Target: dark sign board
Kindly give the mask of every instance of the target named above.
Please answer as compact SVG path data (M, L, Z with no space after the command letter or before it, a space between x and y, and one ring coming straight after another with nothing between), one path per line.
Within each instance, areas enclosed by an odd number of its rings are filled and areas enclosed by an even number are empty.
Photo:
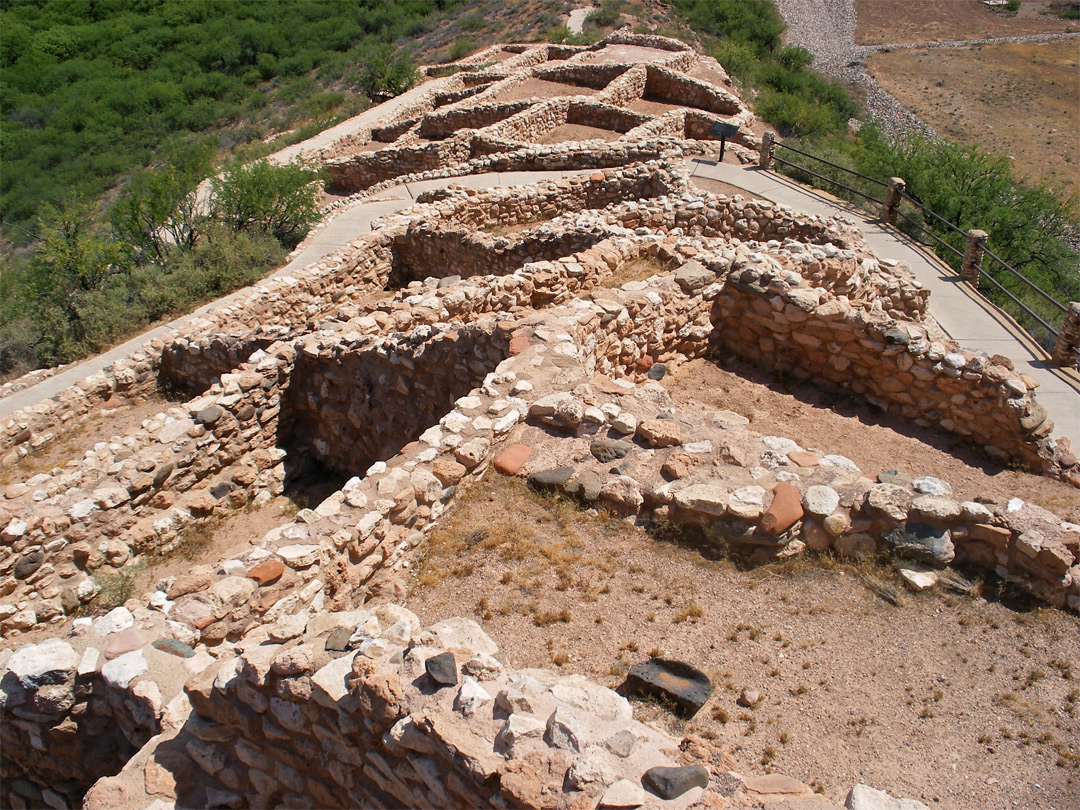
M721 122L717 122L710 128L710 134L724 139L735 136L739 131L738 125Z

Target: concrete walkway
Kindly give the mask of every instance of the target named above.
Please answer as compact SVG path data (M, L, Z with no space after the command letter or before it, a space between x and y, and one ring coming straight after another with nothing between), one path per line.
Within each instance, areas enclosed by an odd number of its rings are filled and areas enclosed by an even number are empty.
M801 185L783 176L751 167L717 163L700 159L689 159L686 166L693 176L722 181L774 202L790 206L795 210L823 216L845 215L856 221L877 256L906 262L915 276L930 292L930 312L946 332L964 348L1007 356L1013 361L1017 370L1026 373L1040 383L1035 395L1055 424L1054 437L1068 437L1075 448L1080 449L1080 374L1052 365L1048 356L1011 318L989 303L927 249L896 230L890 229L827 194Z

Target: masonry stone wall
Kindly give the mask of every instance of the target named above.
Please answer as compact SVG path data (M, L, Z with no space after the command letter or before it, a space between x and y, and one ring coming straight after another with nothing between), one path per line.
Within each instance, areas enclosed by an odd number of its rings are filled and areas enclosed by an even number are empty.
M223 374L227 374L247 362L252 355L267 348L281 337L282 329L272 328L232 335L225 334L201 335L190 338L180 337L166 344L161 350L160 375L168 385L184 389L192 393L206 391Z
M497 647L473 621L451 618L422 629L414 613L388 603L371 609L322 616L296 639L247 647L238 657L219 662L192 678L185 688L191 711L182 728L155 741L137 762L166 763L175 785L165 797L182 805L231 804L257 806L279 804L335 808L382 806L411 807L547 806L557 797L594 803L621 777L637 784L645 770L658 766L678 767L688 760L680 751L680 741L633 720L626 699L579 676L507 668L496 657ZM86 807L96 810L117 799L119 780L103 780L87 796ZM456 683L445 687L426 674L427 661L448 653ZM693 745L694 757L715 767L727 762L700 740ZM678 810L704 798L700 786L667 804ZM325 649L333 631L353 633L346 649Z
M92 411L111 402L137 401L156 392L158 357L150 346L118 361L106 370L92 375L49 399L24 409L3 420L0 435L0 468L14 465L37 449L47 446L66 430L90 418Z
M464 278L476 275L505 275L531 261L550 260L581 251L606 238L607 230L569 227L557 229L544 226L512 240L463 229L444 229L418 222L396 240L395 265L389 284L393 288L403 287L409 282L431 276L458 276Z
M572 101L568 107L566 117L566 124L585 125L620 133L625 133L639 126L648 120L648 116L633 112L614 105L590 101Z
M332 159L323 165L328 176L327 189L331 191L351 192L368 188L380 182L407 174L439 168L449 163L459 163L471 157L468 141L451 140L362 153L345 158Z
M457 109L453 108L426 115L422 119L418 134L427 138L446 137L461 129L481 129L502 121L530 107L533 102L528 100L513 102L479 104Z
M626 72L627 68L623 65L595 65L562 64L554 66L539 68L535 71L535 77L546 81L601 90L608 86L611 82Z
M655 100L687 107L694 107L705 111L727 116L735 115L743 111L743 106L735 95L722 89L667 68L651 65L646 67L647 78L644 89L644 97Z
M909 419L924 421L968 438L998 459L1017 458L1038 469L1055 454L1047 438L1053 427L1025 384L1004 360L947 347L930 339L917 323L899 321L843 298L823 299L817 290L755 267L735 268L722 296L717 303L718 337L725 345L758 364L841 385Z
M403 575L458 491L486 474L516 475L643 524L672 520L757 562L828 549L847 557L887 553L935 568L961 561L990 569L1049 603L1080 610L1080 529L1031 504L960 502L939 478L867 477L850 459L750 430L749 420L731 411L681 412L662 385L667 373L722 346L757 363L855 392L885 410L963 436L996 457L1075 477L1076 458L1048 439L1051 428L1028 383L1005 358L971 354L942 339L926 310L927 294L902 265L872 257L857 229L760 201L696 192L676 159L700 146L729 95L677 73L699 58L679 42L621 32L591 47L521 46L491 70L439 80L419 101L373 129L398 146L366 155L339 154L357 188L376 189L393 180L525 168L593 168L592 173L522 189L440 189L304 271L256 285L219 310L4 425L4 463L11 465L96 408L135 400L165 385L202 393L149 419L121 442L98 444L82 458L4 489L0 509L0 633L8 638L49 625L69 635L0 654L0 734L5 756L0 804L73 806L92 782L85 807L212 806L596 806L620 778L619 793L637 789L650 766L701 763L718 777L716 753L701 741L678 742L632 721L626 701L580 677L510 669L475 623L452 619L429 628L389 601L403 594ZM104 576L126 576L146 556L170 553L192 529L269 499L317 463L340 475L343 486L223 559L195 566L97 619L72 618L94 601ZM604 87L598 99L470 107L509 76L502 90L533 75ZM625 133L619 144L522 145L562 123L583 123ZM660 66L590 63L607 42L661 48ZM651 119L621 107L644 94L700 106ZM443 688L427 674L427 661L447 652L454 683ZM697 787L666 807L720 803ZM468 67L505 54L492 50L465 60ZM402 147L426 134L446 143Z
M95 597L102 587L90 575L121 569L139 553L166 553L195 525L248 503L261 491L280 495L284 473L276 446L281 387L287 379L288 365L281 357L268 355L257 363L221 377L221 383L206 395L150 420L123 445L102 445L87 454L79 466L62 468L57 474L46 473L8 490L0 512L0 589L9 602L0 607L0 634L23 631L42 623L58 621Z
M424 326L410 332L409 339L389 345L379 342L356 350L337 343L325 349L308 340L299 352L285 405L283 433L288 439L290 460L309 448L320 462L345 473L365 470L377 461L390 458L451 409L454 400L469 393L506 356L507 340L490 322L426 336L433 329Z
M114 677L102 678L101 667L104 662L98 649L85 650L83 644L52 639L11 654L3 664L0 685L0 739L4 752L4 779L0 781L0 805L20 810L43 807L78 807L86 790L99 778L117 773L160 729L161 695L157 684L148 681L131 690Z

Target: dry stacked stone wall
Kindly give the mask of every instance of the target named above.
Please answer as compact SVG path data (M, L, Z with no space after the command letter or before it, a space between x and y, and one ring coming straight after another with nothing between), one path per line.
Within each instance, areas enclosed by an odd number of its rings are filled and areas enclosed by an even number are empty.
M1075 478L1076 457L1048 439L1051 428L1028 383L1005 358L973 355L944 338L926 310L927 294L902 265L872 256L858 231L841 221L801 216L779 205L694 191L678 160L695 146L679 137L704 126L728 96L681 77L697 57L680 43L622 33L592 48L522 47L483 75L491 88L432 115L439 93L462 93L477 76L453 75L380 130L414 140L426 120L467 122L467 104L543 70L606 86L601 102L542 102L491 126L521 133L570 120L571 112L609 112L614 129L672 128L673 138L540 148L445 127L448 142L370 152L389 177L562 166L606 169L526 188L438 191L302 272L254 285L230 303L52 400L6 420L3 463L8 467L99 407L138 399L164 383L200 394L146 421L121 442L102 443L75 461L5 488L0 506L0 634L8 638L49 625L67 636L0 653L0 732L5 751L0 803L68 807L100 776L85 798L86 808L200 806L558 806L645 803L640 776L652 765L704 765L704 781L670 806L709 803L729 765L699 740L676 741L632 721L626 701L580 677L507 669L478 625L455 619L425 629L401 606L402 577L459 489L487 474L511 474L643 523L672 520L759 561L830 549L849 557L889 552L926 575L957 561L983 566L1054 604L1080 610L1080 528L1022 500L987 505L953 498L949 483L930 476L866 475L849 459L780 436L759 435L739 413L678 411L663 384L666 373L721 346L770 368L812 375L900 415L965 437L995 456ZM313 461L347 479L339 489L223 559L194 566L96 619L71 617L92 607L103 577L125 575L146 555L168 553L195 526L272 499ZM619 106L643 95L687 93L712 113L679 112L644 123ZM594 63L607 42L662 49L661 66ZM817 803L809 789L789 779L787 797ZM419 154L442 156L418 175L410 162ZM765 791L743 779L735 800Z
M336 807L381 806L411 807L549 806L556 796L592 803L626 794L645 801L640 779L650 767L681 768L688 760L705 764L701 783L664 806L687 808L720 791L731 761L698 739L678 740L633 720L626 699L579 676L564 676L543 670L512 670L498 661L496 644L471 620L449 619L422 629L415 614L392 603L370 609L315 617L295 640L248 645L240 655L214 663L189 681L184 692L191 708L184 724L158 738L128 766L134 778L103 779L88 793L85 806L93 810L114 805L121 797L150 804L155 797L186 806L257 806L272 805ZM811 790L792 781L787 791L812 797ZM748 780L737 795L750 794L755 782Z
M292 448L311 447L320 462L346 473L365 470L377 461L390 458L453 407L453 402L481 383L506 355L508 338L491 321L457 329L435 329L422 325L409 332L405 340L364 342L357 348L336 342L324 348L316 341L306 341L298 352L286 406L284 433Z

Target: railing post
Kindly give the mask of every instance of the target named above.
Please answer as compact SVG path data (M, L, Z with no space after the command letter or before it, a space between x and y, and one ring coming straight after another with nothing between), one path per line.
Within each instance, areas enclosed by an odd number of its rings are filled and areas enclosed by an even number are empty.
M775 139L775 133L768 131L763 134L759 152L759 168L767 170L772 168Z
M906 181L898 177L891 177L881 213L881 218L889 225L895 226L897 213L897 209L901 199L901 193L906 189Z
M1056 364L1065 367L1073 367L1080 371L1080 302L1071 302L1064 316L1062 324L1058 334L1053 353L1053 359Z
M988 234L984 231L977 229L969 230L961 271L961 278L970 283L973 287L978 288Z

